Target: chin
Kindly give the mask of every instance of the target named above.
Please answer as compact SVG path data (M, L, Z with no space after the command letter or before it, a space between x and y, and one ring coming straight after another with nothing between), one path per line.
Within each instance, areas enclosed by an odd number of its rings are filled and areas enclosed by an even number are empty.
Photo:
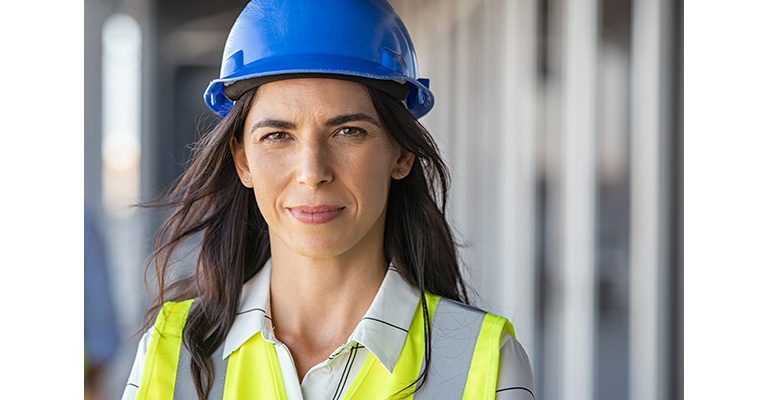
M339 237L339 235L332 235L316 234L309 237L295 238L292 240L284 242L288 248L297 254L309 258L325 259L340 256L344 254L354 247L355 241Z

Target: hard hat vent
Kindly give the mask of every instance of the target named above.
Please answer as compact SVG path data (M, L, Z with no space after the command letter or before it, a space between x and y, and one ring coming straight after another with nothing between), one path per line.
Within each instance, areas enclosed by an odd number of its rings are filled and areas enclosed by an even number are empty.
M380 61L383 66L395 72L400 74L404 74L406 70L406 65L405 61L402 56L396 53L392 50L388 48L383 48Z
M239 70L244 66L243 57L243 50L239 50L226 59L222 67L221 74L222 72L222 77L226 77Z

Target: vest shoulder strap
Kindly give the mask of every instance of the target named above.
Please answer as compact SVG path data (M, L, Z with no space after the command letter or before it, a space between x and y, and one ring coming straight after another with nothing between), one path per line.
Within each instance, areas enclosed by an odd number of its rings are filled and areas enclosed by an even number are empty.
M462 399L495 399L498 379L499 359L502 333L506 332L515 337L514 328L506 318L486 313L475 345L475 349L468 373L466 384Z
M424 385L414 396L414 400L431 399L460 400L465 388L470 371L470 367L486 313L461 303L445 298L440 298L435 308L431 326L431 358L430 365Z
M189 310L193 299L181 302L165 302L159 313L154 326L146 355L142 377L136 400L151 400L172 399L176 378L177 366L182 345L183 330L186 323Z
M182 344L183 331L193 299L182 302L166 302L158 314L145 358L144 371L136 399L145 400L184 400L198 398L189 372L190 354ZM274 346L266 342L260 334L254 336L225 360L222 359L223 345L212 354L214 379L208 399L236 400L241 398L272 399L286 399Z

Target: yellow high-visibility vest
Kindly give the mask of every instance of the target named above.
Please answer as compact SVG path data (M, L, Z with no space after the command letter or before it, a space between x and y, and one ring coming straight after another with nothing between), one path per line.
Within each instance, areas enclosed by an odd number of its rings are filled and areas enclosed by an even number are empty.
M391 375L370 352L360 369L341 399L387 399L391 397L407 399L494 399L497 387L500 342L503 330L515 337L514 329L507 319L426 292L427 307L431 316L431 363L425 384L414 394L415 382L424 369L425 331L421 302L416 309L401 354ZM173 400L176 384L193 385L187 368L179 368L179 360L182 353L182 334L192 300L165 303L158 315L146 354L143 373L136 400ZM229 355L223 368L215 368L214 388L208 399L287 399L274 344L265 341L261 334L255 334L240 347Z

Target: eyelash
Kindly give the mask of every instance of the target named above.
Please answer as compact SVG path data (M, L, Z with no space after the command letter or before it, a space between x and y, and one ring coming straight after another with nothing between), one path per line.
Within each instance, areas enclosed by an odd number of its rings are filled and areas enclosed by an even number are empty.
M337 130L333 135L347 136L356 137L365 136L368 134L367 131L361 128L350 126L346 126ZM262 136L259 140L260 142L269 141L275 141L277 142L285 140L288 138L289 134L285 132L273 132ZM342 133L345 131L356 131L356 133ZM280 139L274 137L278 135L282 136Z
M340 136L363 136L367 135L367 131L361 128L350 126L346 126L341 128L334 134L338 134L341 133L346 130L353 130L358 132L359 133L351 134L343 134Z
M288 135L287 133L283 132L272 132L274 133L270 133L263 136L259 139L259 142L263 142L268 140L271 141L281 141L286 139ZM276 135L280 135L284 136L283 138L279 139L275 139L272 137Z

